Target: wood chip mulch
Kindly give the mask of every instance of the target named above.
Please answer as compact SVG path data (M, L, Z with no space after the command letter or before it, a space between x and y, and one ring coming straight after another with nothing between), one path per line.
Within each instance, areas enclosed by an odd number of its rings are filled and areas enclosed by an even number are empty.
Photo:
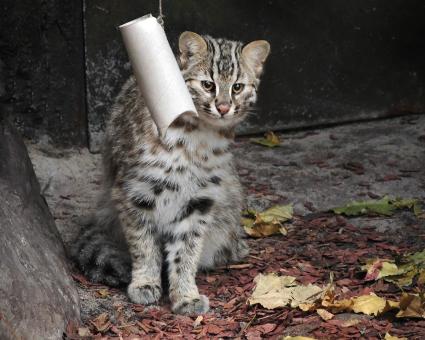
M368 259L377 257L393 259L403 254L425 249L425 236L419 224L405 225L398 232L378 233L374 227L356 227L343 217L317 213L307 218L296 218L288 231L288 235L249 240L251 252L245 262L198 275L198 285L201 292L210 298L211 312L201 316L182 316L172 314L166 301L158 307L148 307L132 304L115 304L111 310L100 315L94 315L82 325L69 324L66 339L204 339L213 338L246 339L280 338L287 335L301 335L321 339L383 339L387 332L394 336L425 340L425 319L397 319L394 312L389 312L379 317L347 313L338 314L331 320L324 322L316 312L305 312L288 307L268 310L258 305L249 307L246 300L251 296L254 285L253 280L257 274L274 272L295 277L301 283L327 284L332 271L337 292L347 297L374 292L380 296L394 298L402 293L397 287L384 281L366 282L360 267ZM77 274L78 283L100 294L110 295L117 294L115 290L90 284ZM132 317L127 317L126 308L132 308Z

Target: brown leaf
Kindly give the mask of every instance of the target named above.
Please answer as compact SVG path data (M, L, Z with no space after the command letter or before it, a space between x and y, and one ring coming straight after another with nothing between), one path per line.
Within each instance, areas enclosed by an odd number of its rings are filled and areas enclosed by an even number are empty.
M112 325L110 321L107 313L102 313L94 319L89 322L95 327L97 331L103 333L107 331L111 326Z
M403 293L400 302L400 310L395 317L402 318L410 317L415 318L425 318L425 314L424 305L425 305L423 297L413 294Z
M319 314L319 315L322 319L326 321L332 319L334 316L335 315L331 313L324 309L320 309L320 308L316 310L317 314Z
M78 336L83 337L87 337L92 336L92 334L88 328L84 327L80 327L79 329L78 327Z
M199 315L195 320L193 323L193 328L197 328L200 325L204 318L202 315Z

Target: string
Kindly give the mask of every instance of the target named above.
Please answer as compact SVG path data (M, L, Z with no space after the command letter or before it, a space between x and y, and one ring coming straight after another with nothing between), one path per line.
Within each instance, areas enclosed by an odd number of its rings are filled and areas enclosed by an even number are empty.
M158 23L164 28L164 17L162 9L162 0L159 0L159 14L157 18Z

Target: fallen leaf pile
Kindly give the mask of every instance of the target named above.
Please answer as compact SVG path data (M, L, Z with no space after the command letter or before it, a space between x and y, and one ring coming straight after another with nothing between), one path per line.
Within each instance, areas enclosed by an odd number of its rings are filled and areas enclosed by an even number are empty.
M293 308L301 306L299 304L313 303L322 297L325 290L318 286L310 284L304 285L300 285L296 284L296 278L291 276L278 276L274 273L266 275L259 274L254 280L256 287L252 295L249 299L249 303L252 305L259 303L265 308L272 309L289 305Z
M383 278L384 281L391 282L401 287L410 286L416 277L420 284L425 284L425 250L417 253L407 255L401 258L396 261L391 259L378 259L368 260L362 268L363 270L367 271L365 279L368 280L377 280Z
M286 235L287 231L283 223L293 218L293 209L291 205L278 205L270 208L262 212L257 212L253 210L248 210L244 212L242 219L242 223L247 234L251 236L256 238L269 236L277 234L281 234Z
M372 292L366 295L357 296L346 299L336 299L332 284L322 287L310 284L306 285L300 285L296 283L296 278L291 276L279 276L274 273L266 275L259 274L254 280L256 286L252 295L248 300L251 305L260 304L265 308L272 309L288 306L295 308L297 307L304 311L316 311L325 320L329 320L333 318L335 313L346 312L362 313L367 315L378 316L392 310L397 310L396 318L406 317L425 318L425 301L423 295L403 293L399 301L390 300L378 296Z

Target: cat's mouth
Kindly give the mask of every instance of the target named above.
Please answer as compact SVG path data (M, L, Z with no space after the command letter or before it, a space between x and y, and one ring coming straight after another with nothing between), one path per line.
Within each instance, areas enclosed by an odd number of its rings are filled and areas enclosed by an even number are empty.
M198 110L199 114L199 118L207 123L212 126L221 127L219 128L235 126L236 125L243 120L243 119L242 115L236 115L233 113L229 114L221 115L218 113L211 112L210 110Z

